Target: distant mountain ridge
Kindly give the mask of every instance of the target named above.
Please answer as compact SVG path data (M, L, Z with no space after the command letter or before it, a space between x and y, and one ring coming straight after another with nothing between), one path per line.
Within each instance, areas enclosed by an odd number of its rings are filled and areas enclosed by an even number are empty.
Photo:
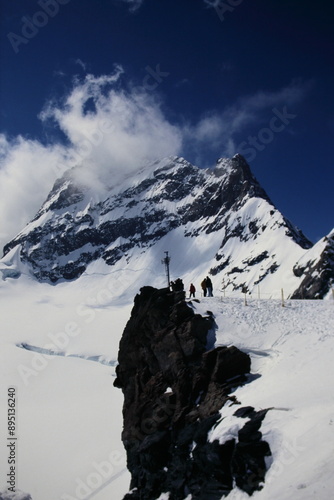
M159 251L169 250L174 254L175 272L189 281L199 280L203 272L212 276L215 289L251 291L260 286L262 290L275 293L283 287L288 295L295 298L323 298L329 293L334 274L334 251L333 232L314 245L289 221L278 211L253 175L248 164L240 154L230 159L219 159L214 169L201 169L179 157L169 157L149 164L117 186L107 187L101 194L80 183L80 169L72 169L57 180L43 205L34 218L17 236L4 247L4 256L0 263L3 277L16 277L23 269L39 280L53 283L76 279L85 272L93 272L101 265L108 265L112 271L130 269L140 271L139 263L146 269L155 269Z

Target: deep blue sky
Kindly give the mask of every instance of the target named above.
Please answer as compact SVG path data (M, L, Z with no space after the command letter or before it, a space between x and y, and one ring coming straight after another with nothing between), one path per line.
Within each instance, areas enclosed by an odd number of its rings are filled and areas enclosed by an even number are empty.
M66 95L73 86L73 76L88 73L96 75L113 73L115 63L123 66L124 73L118 86L146 86L146 90L159 95L165 117L176 125L192 124L198 133L182 152L185 158L202 166L213 164L218 157L241 149L258 179L278 208L314 242L334 228L333 208L334 160L332 146L334 135L334 104L332 96L334 85L334 7L331 1L243 0L227 0L214 9L203 0L143 0L135 11L127 0L63 0L55 16L35 14L42 11L40 4L31 0L1 1L1 21L0 132L11 138L21 135L27 139L35 139L45 144L64 140L63 134L42 122L38 117L46 102ZM232 127L233 120L244 113L249 117L229 135L234 144L226 145L227 131L210 144L202 139L195 145L199 132L195 125L207 117L218 123L216 130ZM27 17L42 25L28 40L25 24ZM160 68L161 76L154 78L149 73ZM224 13L224 5L230 6Z

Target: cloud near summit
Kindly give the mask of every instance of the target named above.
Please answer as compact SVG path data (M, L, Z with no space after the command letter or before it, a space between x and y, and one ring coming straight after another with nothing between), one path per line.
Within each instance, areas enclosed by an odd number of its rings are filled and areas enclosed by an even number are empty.
M18 233L35 214L46 198L55 180L69 168L77 167L78 180L97 189L120 181L122 177L130 174L149 161L166 156L180 154L182 147L182 130L167 120L161 108L161 103L156 95L142 87L133 87L125 91L119 83L123 70L118 65L112 75L95 76L88 73L82 81L76 78L70 92L59 102L47 102L39 117L44 123L60 129L67 139L66 143L44 145L38 142L22 137L10 139L4 134L0 134L0 242L2 246Z
M49 103L40 114L40 118L45 122L53 121L55 126L60 128L70 142L67 161L69 166L81 165L80 175L84 176L84 172L94 170L95 177L104 184L110 182L111 175L114 182L136 170L142 165L153 159L180 153L182 146L182 135L180 129L169 122L165 117L161 108L161 104L155 94L147 92L143 87L132 87L128 92L117 85L123 72L121 67L117 67L113 75L105 75L97 77L88 74L83 81L76 81L72 90L62 103Z

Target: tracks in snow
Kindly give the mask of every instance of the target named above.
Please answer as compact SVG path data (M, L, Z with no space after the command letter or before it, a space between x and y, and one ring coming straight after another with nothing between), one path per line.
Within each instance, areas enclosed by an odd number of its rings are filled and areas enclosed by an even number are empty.
M117 360L107 360L104 356L100 355L94 355L88 356L90 355L76 354L68 354L63 351L58 351L41 347L36 346L26 343L17 344L17 347L44 355L51 356L74 357L89 361L97 362L101 364L113 367L117 366Z

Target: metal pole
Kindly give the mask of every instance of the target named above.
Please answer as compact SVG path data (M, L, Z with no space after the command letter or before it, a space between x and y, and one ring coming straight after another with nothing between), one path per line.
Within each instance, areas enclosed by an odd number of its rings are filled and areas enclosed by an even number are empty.
M170 272L169 268L170 258L168 255L168 251L163 252L166 254L166 255L162 262L166 265L165 266L167 279L168 284L167 282L168 289L170 286Z
M285 306L284 301L284 292L282 287L281 292L282 307L284 307Z

